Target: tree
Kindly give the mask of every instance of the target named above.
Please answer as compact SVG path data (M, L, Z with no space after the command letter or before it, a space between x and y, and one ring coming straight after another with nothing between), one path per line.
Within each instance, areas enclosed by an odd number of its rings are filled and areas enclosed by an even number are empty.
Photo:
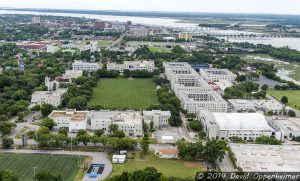
M284 95L281 99L281 101L283 104L287 104L288 102L288 98L285 96Z
M113 124L109 125L109 132L113 135L115 135L118 129L118 125L116 124Z
M115 135L116 137L121 138L125 137L125 135L124 131L120 130L118 130Z
M295 111L291 110L288 111L288 116L291 117L296 117L296 115Z
M63 135L68 136L68 129L65 128L61 128L58 132L58 133Z
M276 138L271 136L272 137L266 136L259 136L261 137L257 137L255 141L256 144L262 144L277 145L281 145L281 141L277 140Z
M206 143L204 147L204 155L205 159L206 159L215 166L217 160L221 161L223 160L226 153L225 151L227 150L227 143L224 141L219 140L215 139L209 139Z
M11 170L1 170L0 173L0 181L18 181L19 179L19 178L16 172Z
M77 96L79 97L74 97L69 100L68 104L68 108L80 110L83 110L87 104L87 102L86 98L82 96Z
M158 172L157 171L154 167L148 167L143 170L137 170L131 173L128 172L124 172L120 175L113 176L108 179L108 181L129 181L127 180L134 181L156 181L169 180L165 178L164 178L162 174Z
M189 125L190 127L193 131L198 132L202 130L203 128L203 127L202 123L198 120L194 120L190 122L189 121Z
M182 123L182 121L180 117L178 116L176 116L172 115L169 119L169 124L172 126L180 126Z
M3 148L7 148L6 149L11 147L14 143L13 139L8 137L6 134L2 139L2 144Z
M95 130L94 134L99 137L101 137L104 133L104 131L102 130Z
M96 136L98 135L94 135L90 137L90 142L91 142L95 145L100 142L100 137Z
M268 85L264 84L261 88L265 93L268 89Z
M46 117L54 110L54 106L50 104L43 104L41 107L41 112L44 117Z
M42 120L41 125L41 126L45 126L46 127L50 129L48 130L52 130L54 126L58 125L54 122L54 120L50 118L46 118Z
M38 173L34 176L34 180L39 181L62 181L62 177L59 175L54 175L48 171L43 171Z
M153 120L151 120L150 125L150 131L153 131L154 129L154 124Z
M194 113L188 113L187 112L186 117L188 120L189 121L191 121L196 118L196 114Z
M146 133L141 142L141 148L143 152L143 153L147 153L149 150L149 142L150 144L149 138L147 134Z
M16 126L16 124L12 122L5 121L1 121L3 122L0 122L0 133L3 133L1 134L6 135L10 133Z
M85 133L86 134L82 134L78 136L76 136L76 140L83 143L85 145L87 145L88 142L90 142L91 136L89 134Z
M87 134L87 131L83 129L82 129L78 131L76 135L76 137L86 134Z
M25 116L25 113L23 112L19 112L18 115L18 121L20 121L20 122L24 120Z

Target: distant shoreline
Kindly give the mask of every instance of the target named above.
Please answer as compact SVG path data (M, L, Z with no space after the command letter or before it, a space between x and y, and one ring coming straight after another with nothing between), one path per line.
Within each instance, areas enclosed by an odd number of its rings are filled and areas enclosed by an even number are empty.
M269 20L279 19L292 20L290 19L299 18L300 20L300 15L276 14L256 14L234 13L210 13L202 12L204 13L198 12L200 13L194 12L171 12L149 11L128 11L106 10L86 10L64 9L46 9L24 8L18 8L0 7L0 10L26 11L40 12L59 13L74 13L85 14L104 15L127 16L144 17L148 17L171 18L186 19L209 18L213 18L236 19L250 19L248 18L255 19L271 19Z

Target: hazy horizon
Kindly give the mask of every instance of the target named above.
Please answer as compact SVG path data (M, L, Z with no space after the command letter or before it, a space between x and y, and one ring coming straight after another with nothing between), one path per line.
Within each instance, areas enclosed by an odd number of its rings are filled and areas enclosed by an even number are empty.
M129 0L111 0L107 1L101 0L88 0L84 1L80 0L72 0L72 3L67 2L71 0L45 0L41 3L39 3L34 0L1 0L0 7L5 8L22 8L45 9L57 9L80 10L97 10L120 11L146 11L169 12L196 13L234 13L257 14L281 14L300 15L300 1L290 0L275 0L271 2L268 0L228 0L224 1L216 0L177 0Z

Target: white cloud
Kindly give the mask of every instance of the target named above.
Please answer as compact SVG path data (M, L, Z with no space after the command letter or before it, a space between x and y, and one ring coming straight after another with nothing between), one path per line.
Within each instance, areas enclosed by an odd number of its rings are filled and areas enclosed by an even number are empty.
M278 14L276 13L291 14L300 14L300 0L0 0L0 7L7 7L30 8L48 8L71 9L83 9L106 10L127 10L136 11L134 10L143 11L170 11L193 12L225 12L248 13L271 13Z

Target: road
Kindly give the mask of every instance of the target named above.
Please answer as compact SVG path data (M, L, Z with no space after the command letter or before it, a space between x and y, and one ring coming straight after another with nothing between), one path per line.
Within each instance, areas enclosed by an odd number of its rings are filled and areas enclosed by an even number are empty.
M0 149L0 153L18 153L37 154L48 154L67 155L79 155L90 156L93 158L92 163L103 164L105 164L105 167L102 174L99 177L95 178L90 178L86 175L84 176L83 181L96 181L103 180L109 176L112 171L112 166L111 162L107 159L107 154L103 152L86 152L58 151L52 151L32 150L28 150L14 149L8 150Z
M186 127L187 121L187 120L182 112L181 114L180 112L180 116L182 120L182 127L181 125L180 129L182 133L184 138L189 141L195 143L196 141L196 139L192 136L191 135L191 134Z
M224 156L224 160L223 158L222 162L218 162L218 163L220 167L222 172L233 172L237 171L235 170L231 161L229 158L228 153Z
M124 32L118 39L106 47L105 50L108 50L113 47L120 42L121 42L121 41L124 37L126 32Z

